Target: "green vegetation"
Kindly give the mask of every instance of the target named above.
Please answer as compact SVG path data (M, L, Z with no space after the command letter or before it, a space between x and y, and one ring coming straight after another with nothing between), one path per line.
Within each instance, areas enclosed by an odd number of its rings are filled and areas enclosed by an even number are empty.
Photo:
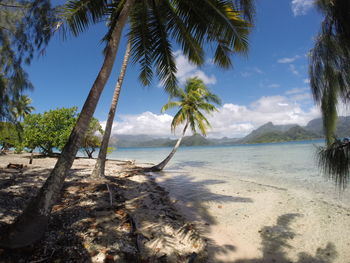
M179 99L175 101L170 101L162 107L162 112L172 108L178 107L179 109L175 115L171 124L171 129L174 133L176 128L183 123L185 125L182 132L182 136L178 140L170 154L160 163L148 169L152 171L161 171L171 159L180 145L189 125L194 134L197 134L197 129L204 135L206 135L206 131L210 124L202 112L211 113L218 110L212 103L219 105L221 104L220 99L214 94L210 92L203 82L203 81L197 78L191 78L186 81L185 89L178 89L171 97L171 99ZM200 139L195 136L193 142L199 143Z
M62 108L48 111L41 114L27 114L21 126L23 126L23 133L22 131L23 140L21 143L22 148L30 149L31 151L37 148L45 155L52 155L55 148L60 151L61 151L66 143L78 117L77 111L77 107L70 108ZM89 158L92 158L92 155L96 148L100 146L101 139L98 133L103 134L103 129L96 118L92 118L87 132L84 137L80 148L86 153Z
M18 144L19 140L17 131L16 127L13 123L7 122L0 122L0 144L1 148L0 151L8 150L9 149L16 146Z
M274 125L270 122L261 126L257 129L252 132L242 139L237 141L237 143L262 143L281 142L292 141L309 140L321 138L322 136L314 133L314 132L307 130L307 126L305 127L301 127L298 125Z
M11 101L9 108L9 114L11 122L2 122L0 129L0 143L3 150L7 150L10 148L14 148L17 153L21 153L24 147L23 138L23 125L22 120L27 116L34 110L34 107L30 106L32 100L28 96L22 95L15 101Z
M85 152L88 157L88 158L92 158L93 153L96 151L96 148L100 147L101 143L101 136L98 136L98 134L103 135L104 132L99 122L96 118L92 117L89 127L89 128L83 140L81 148Z
M39 0L35 1L23 0L9 0L5 1L0 1L0 119L11 119L10 109L11 105L19 99L24 90L32 89L33 87L23 67L23 64L29 64L34 56L35 51L44 47L48 42L51 36L55 21L55 13L50 0Z
M63 108L49 111L42 114L36 114L28 115L25 119L23 125L23 138L24 146L31 149L39 148L42 153L48 155L52 155L55 148L61 151L67 141L77 119L77 107L70 108Z
M299 126L295 126L284 132L277 131L267 132L257 136L249 139L250 140L245 140L245 143L265 143L280 142L295 141L308 140L317 139L320 137L319 136L311 132L307 131L301 127Z

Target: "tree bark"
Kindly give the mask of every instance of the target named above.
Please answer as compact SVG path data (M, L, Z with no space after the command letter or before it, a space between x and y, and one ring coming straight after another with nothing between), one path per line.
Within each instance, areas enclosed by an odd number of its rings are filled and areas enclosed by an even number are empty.
M33 160L33 150L35 149L33 149L29 152L31 153L30 157L29 164L32 164Z
M159 171L163 170L163 169L171 159L174 155L180 145L183 138L185 134L186 130L188 126L188 122L187 122L183 130L182 135L178 140L173 149L167 157L160 163L159 164L149 168L144 169L144 171Z
M0 231L2 234L0 241L0 247L7 248L16 248L28 246L41 238L46 230L52 208L59 198L64 181L72 165L85 133L87 130L101 94L112 70L116 56L123 28L126 23L128 16L134 0L127 0L124 6L108 44L103 64L99 73L93 85L85 102L76 124L62 152L48 178L35 197L31 200L26 208L21 215L17 217L14 223L7 228L4 232Z
M130 56L131 47L131 43L129 40L126 50L119 77L114 91L106 125L101 145L97 160L92 174L93 177L105 177L105 165L108 145L110 138L112 128L119 97L124 78L125 76L126 70Z

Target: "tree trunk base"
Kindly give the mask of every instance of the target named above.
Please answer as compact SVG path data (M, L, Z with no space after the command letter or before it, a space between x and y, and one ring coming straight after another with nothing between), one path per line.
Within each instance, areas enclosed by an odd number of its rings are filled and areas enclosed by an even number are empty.
M158 172L162 171L162 169L156 166L152 166L154 167L150 167L144 168L141 170L144 172Z
M105 164L102 160L98 158L96 161L94 168L92 172L91 176L95 178L100 178L105 177L104 170Z
M23 248L31 245L35 242L41 239L45 232L49 221L49 217L45 216L37 217L39 216L32 217L29 213L21 218L22 223L13 224L5 226L4 228L0 230L1 235L0 242L0 248L9 249Z

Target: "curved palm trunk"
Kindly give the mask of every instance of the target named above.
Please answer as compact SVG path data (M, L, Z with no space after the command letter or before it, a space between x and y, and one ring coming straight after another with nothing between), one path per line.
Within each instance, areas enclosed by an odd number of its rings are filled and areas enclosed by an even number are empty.
M93 171L91 176L97 177L101 177L105 176L105 165L108 145L111 133L114 118L119 97L126 70L130 56L131 44L129 40L126 50L120 73L114 92L110 109L101 145L98 157Z
M64 181L72 165L85 133L87 130L100 96L112 70L116 56L123 28L127 20L128 15L134 0L127 0L122 10L118 21L115 27L110 40L108 44L103 64L99 73L93 85L85 102L76 124L55 166L50 175L35 197L31 200L26 208L21 215L17 217L14 223L8 227L7 231L1 231L2 235L0 241L0 247L9 248L17 248L27 246L40 239L43 235L46 229L52 208L59 198Z
M178 140L173 149L167 157L160 163L159 164L149 168L146 168L145 171L161 171L167 164L174 155L180 145L183 138L185 134L186 130L188 126L188 122L187 122L183 130L182 135Z

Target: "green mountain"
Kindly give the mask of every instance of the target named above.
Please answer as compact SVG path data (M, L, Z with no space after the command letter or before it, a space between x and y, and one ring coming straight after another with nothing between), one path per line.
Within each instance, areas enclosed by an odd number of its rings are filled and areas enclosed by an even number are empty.
M178 139L162 138L156 138L151 136L145 135L113 135L110 141L110 145L114 147L171 147L175 145ZM213 145L214 143L199 134L196 134L191 136L185 136L182 141L181 146L198 146Z
M280 142L291 141L308 140L317 139L321 137L320 135L314 133L303 128L298 125L274 125L270 122L263 125L257 129L253 131L245 137L238 142L241 143L263 143Z
M288 130L293 127L297 126L296 124L284 125L275 125L271 122L269 122L259 127L258 129L254 130L249 134L242 139L237 142L242 143L254 143L253 141L257 140L255 138L266 137L266 139L269 135L277 138L280 135L276 135L282 133Z
M336 136L341 138L350 136L350 116L345 117L341 115L338 119L337 124L336 133L335 131ZM319 118L318 119L314 119L309 122L305 127L305 129L319 135L323 137L324 132L323 131L323 125L322 120L323 119Z
M243 138L239 139L235 138L228 138L226 137L219 139L206 138L198 134L184 137L181 146L194 146L217 145L232 145L237 144L258 143L281 142L289 141L308 140L323 138L323 131L322 118L312 120L304 127L295 124L281 125L274 125L271 121L261 126ZM120 147L157 147L174 146L177 140L178 139L164 138L159 138L147 135L112 135L110 142L111 146ZM350 137L350 116L348 117L339 117L336 133L337 137Z

